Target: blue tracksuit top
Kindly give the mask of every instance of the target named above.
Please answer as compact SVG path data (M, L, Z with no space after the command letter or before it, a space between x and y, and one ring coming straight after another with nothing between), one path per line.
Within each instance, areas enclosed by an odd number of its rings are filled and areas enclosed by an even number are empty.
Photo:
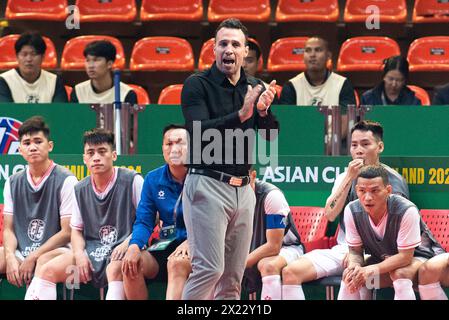
M160 219L163 221L163 227L169 226L174 224L174 208L179 197L182 191L183 186L172 178L168 164L153 170L148 173L145 178L142 190L141 199L137 208L136 215L136 220L133 226L132 237L128 245L136 244L142 249L147 244L148 240L152 233L155 226L156 217L158 211ZM180 201L176 210L176 236L178 240L182 241L187 238L187 234L183 218L182 202Z

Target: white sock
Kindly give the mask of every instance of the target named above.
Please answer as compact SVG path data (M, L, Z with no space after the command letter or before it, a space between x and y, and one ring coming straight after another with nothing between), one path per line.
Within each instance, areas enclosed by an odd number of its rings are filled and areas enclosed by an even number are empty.
M262 282L263 284L261 294L261 300L281 300L282 288L280 275L272 275L268 276L262 277Z
M27 289L26 294L24 298L24 300L34 300L31 297L32 293L34 293L35 288L38 281L37 282L36 277L33 277L33 278L30 284Z
M359 290L360 298L362 300L372 300L372 290L366 288L368 287L364 286Z
M445 293L441 286L440 282L436 282L431 284L423 285L419 285L419 290L420 296L422 300L448 300L448 298Z
M56 300L57 296L56 283L51 282L37 277L34 277L32 281L34 284L28 288L27 293L25 297L26 300Z
M123 284L123 281L112 281L108 283L108 288L105 300L125 300L125 296Z
M394 300L416 300L416 297L413 290L413 282L409 279L398 279L393 282L393 285L395 292Z
M282 285L282 300L305 300L305 296L301 285Z
M338 300L361 300L360 290L358 290L353 293L350 292L344 281L341 281L340 288L338 295Z

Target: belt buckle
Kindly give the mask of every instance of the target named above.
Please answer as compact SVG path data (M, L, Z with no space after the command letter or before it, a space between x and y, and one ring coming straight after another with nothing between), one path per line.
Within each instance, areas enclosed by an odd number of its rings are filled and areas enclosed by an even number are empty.
M229 183L232 186L238 187L242 186L243 182L243 179L241 178L235 177L231 177Z

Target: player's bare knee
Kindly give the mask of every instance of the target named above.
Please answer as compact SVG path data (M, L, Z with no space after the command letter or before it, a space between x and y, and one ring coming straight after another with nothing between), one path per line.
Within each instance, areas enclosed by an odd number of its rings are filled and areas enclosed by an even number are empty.
M122 280L122 261L112 261L107 265L106 270L106 272L108 281L118 281Z
M299 274L292 269L287 266L288 267L283 268L282 271L282 281L283 285L301 285L302 283L302 279Z
M273 262L265 259L263 259L259 261L258 265L258 269L260 272L262 276L276 275L280 274L280 271Z
M418 271L418 276L419 284L423 285L438 282L440 277L440 272L439 268L428 262L427 262L422 265L421 266Z
M57 264L48 262L40 267L39 270L39 274L34 275L44 280L55 283L57 282L57 276L59 272L59 267Z
M392 281L394 281L400 279L406 279L413 280L415 274L406 268L399 268L390 272L390 277Z
M178 276L187 276L191 272L190 261L186 259L185 259L172 258L168 260L167 267L168 272L169 276L173 277Z

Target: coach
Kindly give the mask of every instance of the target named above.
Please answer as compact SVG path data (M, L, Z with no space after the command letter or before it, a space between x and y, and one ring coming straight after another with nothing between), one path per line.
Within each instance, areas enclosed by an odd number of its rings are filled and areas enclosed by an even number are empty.
M255 137L255 129L278 129L278 122L268 109L276 95L274 80L265 91L261 80L245 75L242 66L244 59L248 53L248 31L240 21L235 19L224 20L218 27L215 36L214 52L216 61L211 68L191 76L185 81L182 93L182 109L190 137L188 173L183 191L183 208L192 262L192 270L183 292L183 299L240 299L241 282L252 236L252 223L255 204L255 195L249 184L248 173L252 163L251 156Z

